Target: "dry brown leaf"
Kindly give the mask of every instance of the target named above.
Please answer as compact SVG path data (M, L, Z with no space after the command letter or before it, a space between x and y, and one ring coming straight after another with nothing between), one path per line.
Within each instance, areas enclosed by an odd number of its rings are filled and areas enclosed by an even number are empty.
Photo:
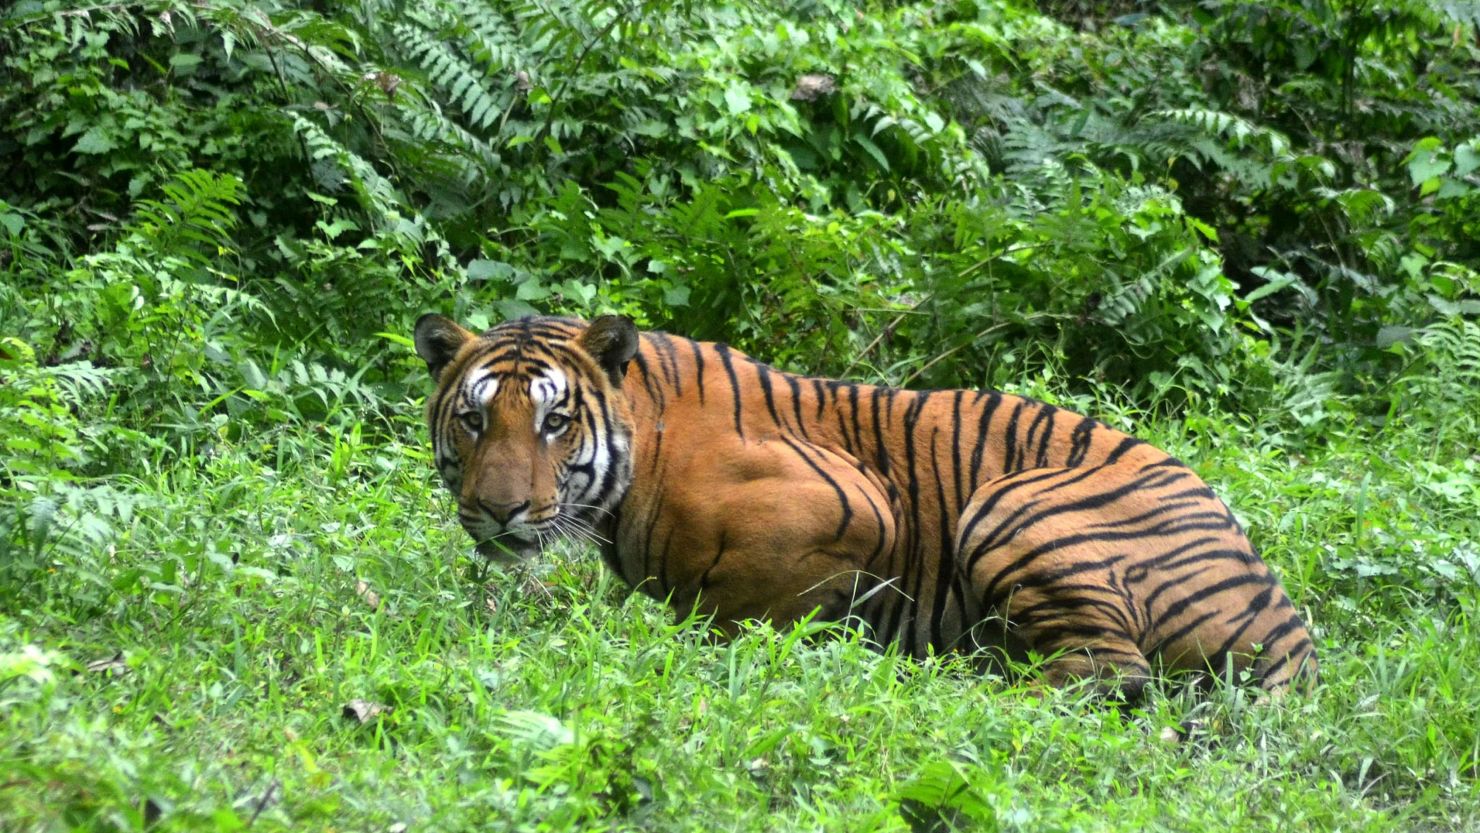
M1176 745L1196 739L1202 738L1207 732L1207 727L1203 721L1195 720L1185 720L1176 726L1167 726L1162 728L1157 739L1168 745Z
M342 709L342 716L346 719L354 720L361 725L369 723L384 715L389 715L394 711L393 707L371 701L360 699L354 699L345 704Z
M388 97L393 98L402 81L398 75L388 72L382 71L374 74L375 80Z
M376 592L372 589L368 583L363 580L358 580L356 586L356 594L362 598L372 611L378 611L380 607L380 598Z
M113 676L120 676L130 671L121 651L116 653L112 657L95 660L86 664L85 668L88 673L98 673Z
M793 100L812 101L836 91L836 80L832 75L820 73L808 73L799 77L790 98Z

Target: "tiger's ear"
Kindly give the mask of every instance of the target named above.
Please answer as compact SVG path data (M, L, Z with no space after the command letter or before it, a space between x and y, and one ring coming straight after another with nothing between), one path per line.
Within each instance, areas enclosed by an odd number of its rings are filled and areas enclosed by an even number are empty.
M432 313L419 317L414 330L414 342L417 353L426 363L434 381L438 379L441 371L453 358L462 346L476 335L444 316Z
M577 339L577 344L598 362L606 372L614 385L620 385L628 363L636 353L638 345L638 334L634 323L628 317L617 315L604 315L595 319Z

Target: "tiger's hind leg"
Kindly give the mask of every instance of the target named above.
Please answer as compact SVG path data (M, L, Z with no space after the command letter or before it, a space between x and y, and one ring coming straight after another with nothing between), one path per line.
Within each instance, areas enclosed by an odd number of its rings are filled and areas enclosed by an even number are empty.
M1166 667L1199 671L1231 665L1235 671L1249 670L1266 688L1280 689L1302 670L1313 674L1314 662L1309 635L1279 584L1253 550L1226 507L1192 471L1167 457L1152 462L1025 470L983 484L962 512L956 535L956 558L983 610L999 617L1032 651L1051 658L1044 676L1055 685L1088 676L1133 696L1145 684L1150 656Z
M1097 587L1083 581L1058 581L1050 576L1040 584L1019 585L996 607L1014 636L1044 661L1041 674L1047 684L1060 688L1082 681L1094 681L1095 690L1132 702L1138 700L1150 677L1150 665L1134 635L1134 627L1127 624L1121 610L1124 606L1113 588ZM980 588L984 582L972 581L973 588Z
M1094 680L1098 689L1133 702L1149 680L1150 668L1140 640L1143 629L1117 575L1127 555L1080 538L1077 526L1083 520L1070 508L1085 499L1085 486L1095 483L1093 468L1044 468L1004 476L981 486L962 512L956 539L957 562L982 608L1001 619L1012 634L1036 654L1047 659L1042 672L1046 682L1059 688L1080 680Z
M1109 695L1114 695L1130 703L1137 702L1150 679L1150 665L1136 645L1125 637L1107 634L1094 638L1089 644L1077 635L1066 636L1064 631L1050 627L1030 627L1019 627L1019 633L1040 653L1048 658L1043 668L1043 681L1055 687L1064 687L1082 680L1093 680L1097 691Z

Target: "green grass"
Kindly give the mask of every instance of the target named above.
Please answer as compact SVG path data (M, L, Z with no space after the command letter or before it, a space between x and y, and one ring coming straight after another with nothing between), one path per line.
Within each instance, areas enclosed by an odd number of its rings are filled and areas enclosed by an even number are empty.
M1077 692L1040 692L1023 683L979 676L957 659L918 663L870 650L854 636L814 623L779 632L759 625L728 645L706 640L702 621L675 621L659 603L628 594L587 552L559 551L523 575L490 572L479 585L446 498L434 486L415 428L403 440L290 428L250 445L228 445L106 485L137 505L72 519L78 534L54 541L6 593L0 620L0 830L322 830L577 829L688 830L1472 830L1479 824L1480 636L1476 636L1480 469L1475 458L1437 452L1420 429L1351 430L1297 451L1268 430L1205 419L1197 429L1163 419L1136 428L1191 461L1233 504L1311 622L1320 646L1324 681L1316 693L1262 704L1254 692L1224 686L1206 694L1160 687L1129 714ZM389 708L362 725L343 711L355 699ZM1191 720L1200 728L1186 743L1164 743L1161 733Z

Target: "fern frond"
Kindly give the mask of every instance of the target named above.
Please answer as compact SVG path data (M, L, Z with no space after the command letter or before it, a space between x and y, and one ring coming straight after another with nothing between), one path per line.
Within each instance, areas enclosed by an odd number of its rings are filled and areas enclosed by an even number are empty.
M407 53L426 74L428 79L445 94L448 100L459 108L470 123L484 129L491 127L497 116L505 110L512 99L512 78L507 78L500 83L506 88L501 90L487 82L488 73L419 27L405 23L392 26L397 39L404 47Z
M1415 335L1415 340L1426 352L1435 368L1445 379L1462 385L1472 391L1480 390L1480 322L1455 318L1430 324Z
M524 54L519 32L512 22L497 14L492 7L481 3L465 3L460 5L452 23L452 32L457 35L473 57L484 69L486 75L491 76L522 68Z
M1449 25L1466 27L1471 30L1471 34L1480 29L1480 4L1470 0L1430 0L1424 3L1415 3L1417 9L1427 11L1437 16Z
M295 113L292 118L294 130L303 139L312 162L332 163L346 177L363 208L379 221L396 211L396 207L401 201L393 186L378 173L370 163L351 151L315 123Z
M229 248L230 232L235 228L237 219L233 207L240 203L241 180L230 174L219 175L205 170L193 169L177 173L161 187L165 199L143 199L136 202L135 215L138 231L155 241L162 254L177 254L199 262L209 261L219 248ZM187 245L177 245L180 241L189 241L199 245L200 249Z
M1288 156L1290 151L1290 141L1279 131L1254 124L1237 115L1209 109L1186 108L1156 111L1147 115L1146 119L1161 119L1193 127L1208 135L1223 137L1230 147L1242 148L1257 144L1273 157Z
M113 380L123 372L117 368L104 368L95 366L89 361L76 361L39 369L41 375L50 378L56 385L56 389L61 399L74 407L83 405L90 398L104 396Z

